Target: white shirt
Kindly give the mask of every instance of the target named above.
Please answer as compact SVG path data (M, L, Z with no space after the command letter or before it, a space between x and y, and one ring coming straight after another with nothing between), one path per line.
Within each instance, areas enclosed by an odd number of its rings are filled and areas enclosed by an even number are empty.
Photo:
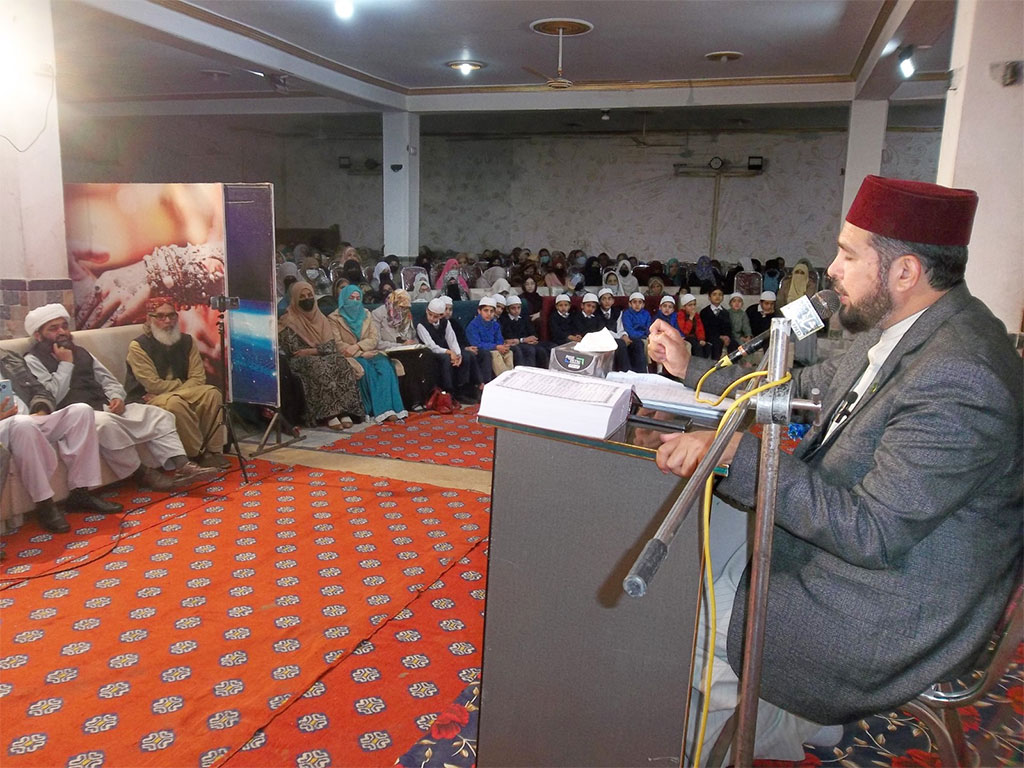
M434 353L445 353L450 350L457 356L461 357L461 351L454 331L450 322L448 323L445 334L445 339L448 346L447 350L436 344L426 328L424 323L420 322L417 326L416 330L419 340ZM439 323L433 327L438 327Z
M850 392L856 392L857 396L851 405L838 409L826 434L826 439L830 436L834 429L846 419L860 403L887 358L903 337L925 310L921 310L884 330L878 342L867 351L868 365Z

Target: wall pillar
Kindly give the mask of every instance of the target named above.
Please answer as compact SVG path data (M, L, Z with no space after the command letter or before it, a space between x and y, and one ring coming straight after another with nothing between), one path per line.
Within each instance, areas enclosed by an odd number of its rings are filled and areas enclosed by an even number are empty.
M880 173L887 124L888 102L884 100L854 100L851 105L843 192L842 215L844 219L865 177L872 174L876 175Z
M1004 62L1024 59L1024 5L1018 0L958 0L951 57L952 82L948 92L937 176L938 183L948 186L975 189L979 194L979 205L970 242L966 279L971 292L982 300L1005 323L1009 332L1021 332L1024 309L1024 120L1024 84L1003 85Z
M420 185L419 146L419 115L405 112L384 112L383 117L383 158L384 254L395 254L405 263L412 263L419 251L419 207Z
M50 3L33 0L6 0L0 6L0 69L4 74L0 89L0 168L0 339L24 335L23 320L28 310L46 303L61 302L72 311L73 303L67 263L52 21Z

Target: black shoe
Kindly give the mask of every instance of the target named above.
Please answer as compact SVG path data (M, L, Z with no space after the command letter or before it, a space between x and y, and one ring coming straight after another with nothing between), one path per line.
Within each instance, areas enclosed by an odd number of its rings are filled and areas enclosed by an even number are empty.
M121 513L124 509L121 504L103 499L88 492L81 487L71 490L65 504L65 509L79 511L89 510L104 515Z
M35 510L39 524L45 529L51 532L58 533L66 533L70 531L70 526L63 512L56 506L52 500L37 503Z
M136 481L139 486L156 491L169 491L175 488L172 478L158 470L154 468L144 466L140 466L136 471L134 475Z
M188 487L213 480L217 475L222 473L214 468L204 468L191 461L187 461L183 466L174 471L172 483L175 489L184 487Z

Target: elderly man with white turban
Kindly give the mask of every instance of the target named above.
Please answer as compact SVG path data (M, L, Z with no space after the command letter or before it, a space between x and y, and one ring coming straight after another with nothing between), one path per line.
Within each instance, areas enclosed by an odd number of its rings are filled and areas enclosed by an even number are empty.
M164 409L140 403L125 403L126 391L108 370L85 349L74 344L69 328L70 315L61 304L49 304L33 310L26 315L25 330L36 341L24 358L28 368L43 385L61 408L73 403L85 403L93 408L102 456L120 480L134 473L139 483L157 490L169 490L211 480L218 472L213 468L202 468L189 460L176 430L174 416ZM157 467L143 465L136 446L144 445ZM170 476L163 474L159 468L174 472Z
M12 395L0 399L0 446L10 451L13 464L23 487L35 504L35 513L40 526L54 533L65 533L71 529L62 510L55 504L51 479L57 468L56 447L67 469L67 480L70 491L66 504L67 509L113 514L123 511L122 505L92 495L86 489L101 485L99 450L92 410L85 404L74 404L56 411L53 399L27 369L23 359L14 352L0 350L0 378L8 379L12 385Z

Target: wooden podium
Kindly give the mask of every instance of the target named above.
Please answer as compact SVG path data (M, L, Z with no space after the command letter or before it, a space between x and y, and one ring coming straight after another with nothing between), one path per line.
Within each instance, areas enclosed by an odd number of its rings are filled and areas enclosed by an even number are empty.
M654 451L637 446L626 427L610 440L591 440L482 418L496 430L478 753L480 768L559 766L678 766L682 748L684 711L688 696L699 569L698 514L688 515L647 596L638 599L625 596L621 584L634 560L660 523L686 481L662 474L654 464Z

